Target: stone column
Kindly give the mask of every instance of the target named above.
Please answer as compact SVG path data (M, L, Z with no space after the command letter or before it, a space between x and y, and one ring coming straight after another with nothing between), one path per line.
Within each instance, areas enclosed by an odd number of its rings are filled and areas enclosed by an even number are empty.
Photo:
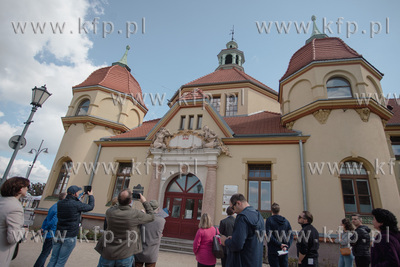
M145 196L148 201L155 199L155 200L159 201L158 197L159 195L160 182L161 174L163 166L162 165L153 163L152 165L153 167L153 171L151 179L149 183L149 187L147 192L147 196Z
M216 178L217 174L216 176L217 165L205 165L208 167L206 184L204 190L203 198L202 213L207 213L211 216L214 225L217 223L214 221L215 215L216 191L216 185L217 187Z
M237 64L236 59L236 53L232 53L232 64Z

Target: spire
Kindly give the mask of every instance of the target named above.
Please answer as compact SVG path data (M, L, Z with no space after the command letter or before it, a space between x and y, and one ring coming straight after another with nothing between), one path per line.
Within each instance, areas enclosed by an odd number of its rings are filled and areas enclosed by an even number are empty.
M316 22L316 17L314 14L311 18L311 19L313 22L313 30L310 38L306 40L306 44L310 42L314 39L320 39L328 37L326 34L320 32L317 26L315 20Z
M128 51L130 50L130 46L128 44L126 47L126 50L124 54L120 60L111 64L114 66L115 65L119 65L126 68L130 73L131 70L128 65L127 61Z
M230 35L232 35L231 41L234 41L234 25L233 25Z

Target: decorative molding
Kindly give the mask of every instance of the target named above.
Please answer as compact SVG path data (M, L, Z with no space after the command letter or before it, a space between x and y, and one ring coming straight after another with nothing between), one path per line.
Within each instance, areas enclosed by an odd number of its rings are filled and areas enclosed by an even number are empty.
M122 131L115 129L113 129L113 131L114 135L118 135L122 133Z
M319 109L319 110L314 112L313 115L317 120L320 124L325 124L331 112L331 110L327 109Z
M90 122L86 122L84 125L84 128L85 132L88 132L92 130L95 126L96 125Z
M382 122L383 127L386 127L388 120L381 119L383 120L381 120Z
M294 125L295 121L291 121L291 122L285 124L287 125L285 125L287 129L292 130Z
M359 115L363 122L367 122L369 121L370 113L371 112L369 108L363 108L359 109L355 109L355 110Z

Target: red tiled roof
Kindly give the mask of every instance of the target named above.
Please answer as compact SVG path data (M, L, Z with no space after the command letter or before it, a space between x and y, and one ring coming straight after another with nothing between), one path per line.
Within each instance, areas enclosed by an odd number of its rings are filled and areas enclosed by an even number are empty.
M388 105L389 105L394 109L390 110L393 112L393 116L392 117L387 123L387 125L394 124L400 124L400 98L398 99L389 99Z
M259 81L244 72L239 70L236 68L232 68L228 69L219 69L209 74L199 78L184 85L183 87L200 85L209 84L215 84L231 82L251 82L256 84L261 87L265 88L274 93L277 94L277 92L271 88Z
M180 102L181 101L186 100L203 99L205 98L203 91L200 89L196 88L192 91L186 92L182 94L183 95L179 97Z
M112 65L114 66L105 67L97 70L90 74L88 78L84 82L72 87L75 88L99 85L118 91L122 93L131 95L134 98L143 106L145 107L143 100L141 88L139 84L129 71L125 68L119 65Z
M112 139L119 138L131 138L146 137L147 135L154 126L158 123L160 119L153 119L155 120L146 121L142 124L139 126L127 132L117 135L111 137Z
M281 114L270 112L265 111L259 113L247 116L225 117L224 119L229 126L235 134L243 135L244 134L276 134L291 133L295 133L295 131L290 130L282 126L280 122L281 118Z
M335 37L328 37L320 39L313 39L312 41L305 45L296 52L295 52L290 61L286 72L280 80L281 81L310 63L314 61L332 60L339 59L362 58L362 55L359 54L354 50L347 45L344 41L339 38Z

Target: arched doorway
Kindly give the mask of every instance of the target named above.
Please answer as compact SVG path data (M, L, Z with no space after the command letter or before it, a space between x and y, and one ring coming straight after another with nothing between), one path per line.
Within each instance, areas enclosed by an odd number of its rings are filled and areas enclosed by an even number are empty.
M199 179L194 175L190 173L186 174L180 174L169 183L165 192L164 205L164 209L168 210L169 215L166 219L165 227L163 232L163 236L186 239L194 239L198 226L201 215L203 194L203 187Z

